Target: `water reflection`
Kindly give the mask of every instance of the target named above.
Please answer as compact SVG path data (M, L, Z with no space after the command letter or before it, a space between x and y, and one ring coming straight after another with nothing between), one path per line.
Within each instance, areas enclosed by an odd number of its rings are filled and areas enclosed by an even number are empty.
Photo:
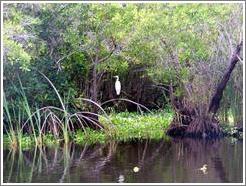
M122 143L111 142L103 145L90 145L79 146L72 143L54 148L43 147L25 151L9 151L5 150L3 154L4 162L3 166L4 174L4 182L94 182L167 182L242 182L243 174L243 147L242 142L231 143L229 139L215 140L208 140L177 139L168 141L150 141L148 140L140 142Z

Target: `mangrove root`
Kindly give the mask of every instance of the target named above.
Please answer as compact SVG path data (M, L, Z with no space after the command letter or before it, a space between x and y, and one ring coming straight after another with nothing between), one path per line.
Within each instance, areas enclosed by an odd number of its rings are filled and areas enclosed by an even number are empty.
M195 117L187 128L186 132L185 130L185 134L186 136L199 137L204 137L202 138L209 137L218 137L222 136L222 131L219 125L218 121L214 120L216 119L211 119L207 117L202 117L204 118L198 117L196 119Z
M235 67L237 62L239 61L239 57L243 42L241 42L236 48L232 55L230 60L230 64L223 75L221 80L218 84L212 97L206 112L198 114L199 112L195 113L194 110L200 110L194 108L188 103L183 104L182 97L178 98L173 95L173 88L174 87L170 86L170 99L175 111L176 111L176 116L173 121L168 130L167 129L167 134L171 136L175 136L202 137L219 137L223 135L221 128L218 121L214 117L218 110L223 96L223 91L224 91L229 80L232 72Z
M223 135L223 133L217 120L208 118L209 117L194 117L190 123L188 124L190 125L182 125L175 122L172 123L167 131L167 135L175 137L191 137L206 138L219 137Z

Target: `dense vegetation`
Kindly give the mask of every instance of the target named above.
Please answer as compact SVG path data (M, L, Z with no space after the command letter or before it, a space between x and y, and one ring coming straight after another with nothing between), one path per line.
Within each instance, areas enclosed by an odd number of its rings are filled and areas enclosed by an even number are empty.
M155 4L48 4L20 4L4 4L3 11L4 26L3 40L4 48L3 52L4 72L4 132L8 135L12 145L16 146L24 136L31 136L35 144L40 144L47 139L57 139L83 141L87 133L102 141L106 139L105 135L119 139L124 139L154 137L161 137L171 120L169 115L175 114L175 123L182 117L181 112L177 111L177 102L182 104L183 108L194 109L197 115L205 115L211 99L230 61L231 56L238 45L242 40L242 29L243 17L242 5L236 4ZM223 93L223 98L215 117L222 123L231 123L235 125L242 123L243 71L242 59L239 54L237 64ZM117 96L114 89L114 75L119 75L122 86L121 96ZM158 110L153 114L144 113L147 109ZM132 117L132 113L127 112L138 112L140 116ZM128 119L123 119L126 112Z

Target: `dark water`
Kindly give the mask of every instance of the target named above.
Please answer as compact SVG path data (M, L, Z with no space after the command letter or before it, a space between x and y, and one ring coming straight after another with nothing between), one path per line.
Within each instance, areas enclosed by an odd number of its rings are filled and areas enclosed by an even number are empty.
M171 182L243 182L243 143L239 141L233 141L229 139L215 140L211 141L186 139L182 140L158 141L159 142L148 141L125 143L120 143L112 142L106 145L78 146L72 144L57 148L52 148L34 149L30 151L4 151L4 162L3 164L4 182L95 182L164 182L162 183ZM207 163L207 170L202 171L198 169ZM134 172L134 167L138 167L140 171Z

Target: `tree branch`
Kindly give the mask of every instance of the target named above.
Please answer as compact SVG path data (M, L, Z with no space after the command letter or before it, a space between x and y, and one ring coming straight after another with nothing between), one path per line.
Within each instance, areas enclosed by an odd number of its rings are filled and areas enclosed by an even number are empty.
M105 57L99 60L98 63L104 62L105 61L110 58L116 49L116 45L115 41L113 37L111 37L111 40L113 45L113 49L111 49L110 53L108 53L110 54Z

